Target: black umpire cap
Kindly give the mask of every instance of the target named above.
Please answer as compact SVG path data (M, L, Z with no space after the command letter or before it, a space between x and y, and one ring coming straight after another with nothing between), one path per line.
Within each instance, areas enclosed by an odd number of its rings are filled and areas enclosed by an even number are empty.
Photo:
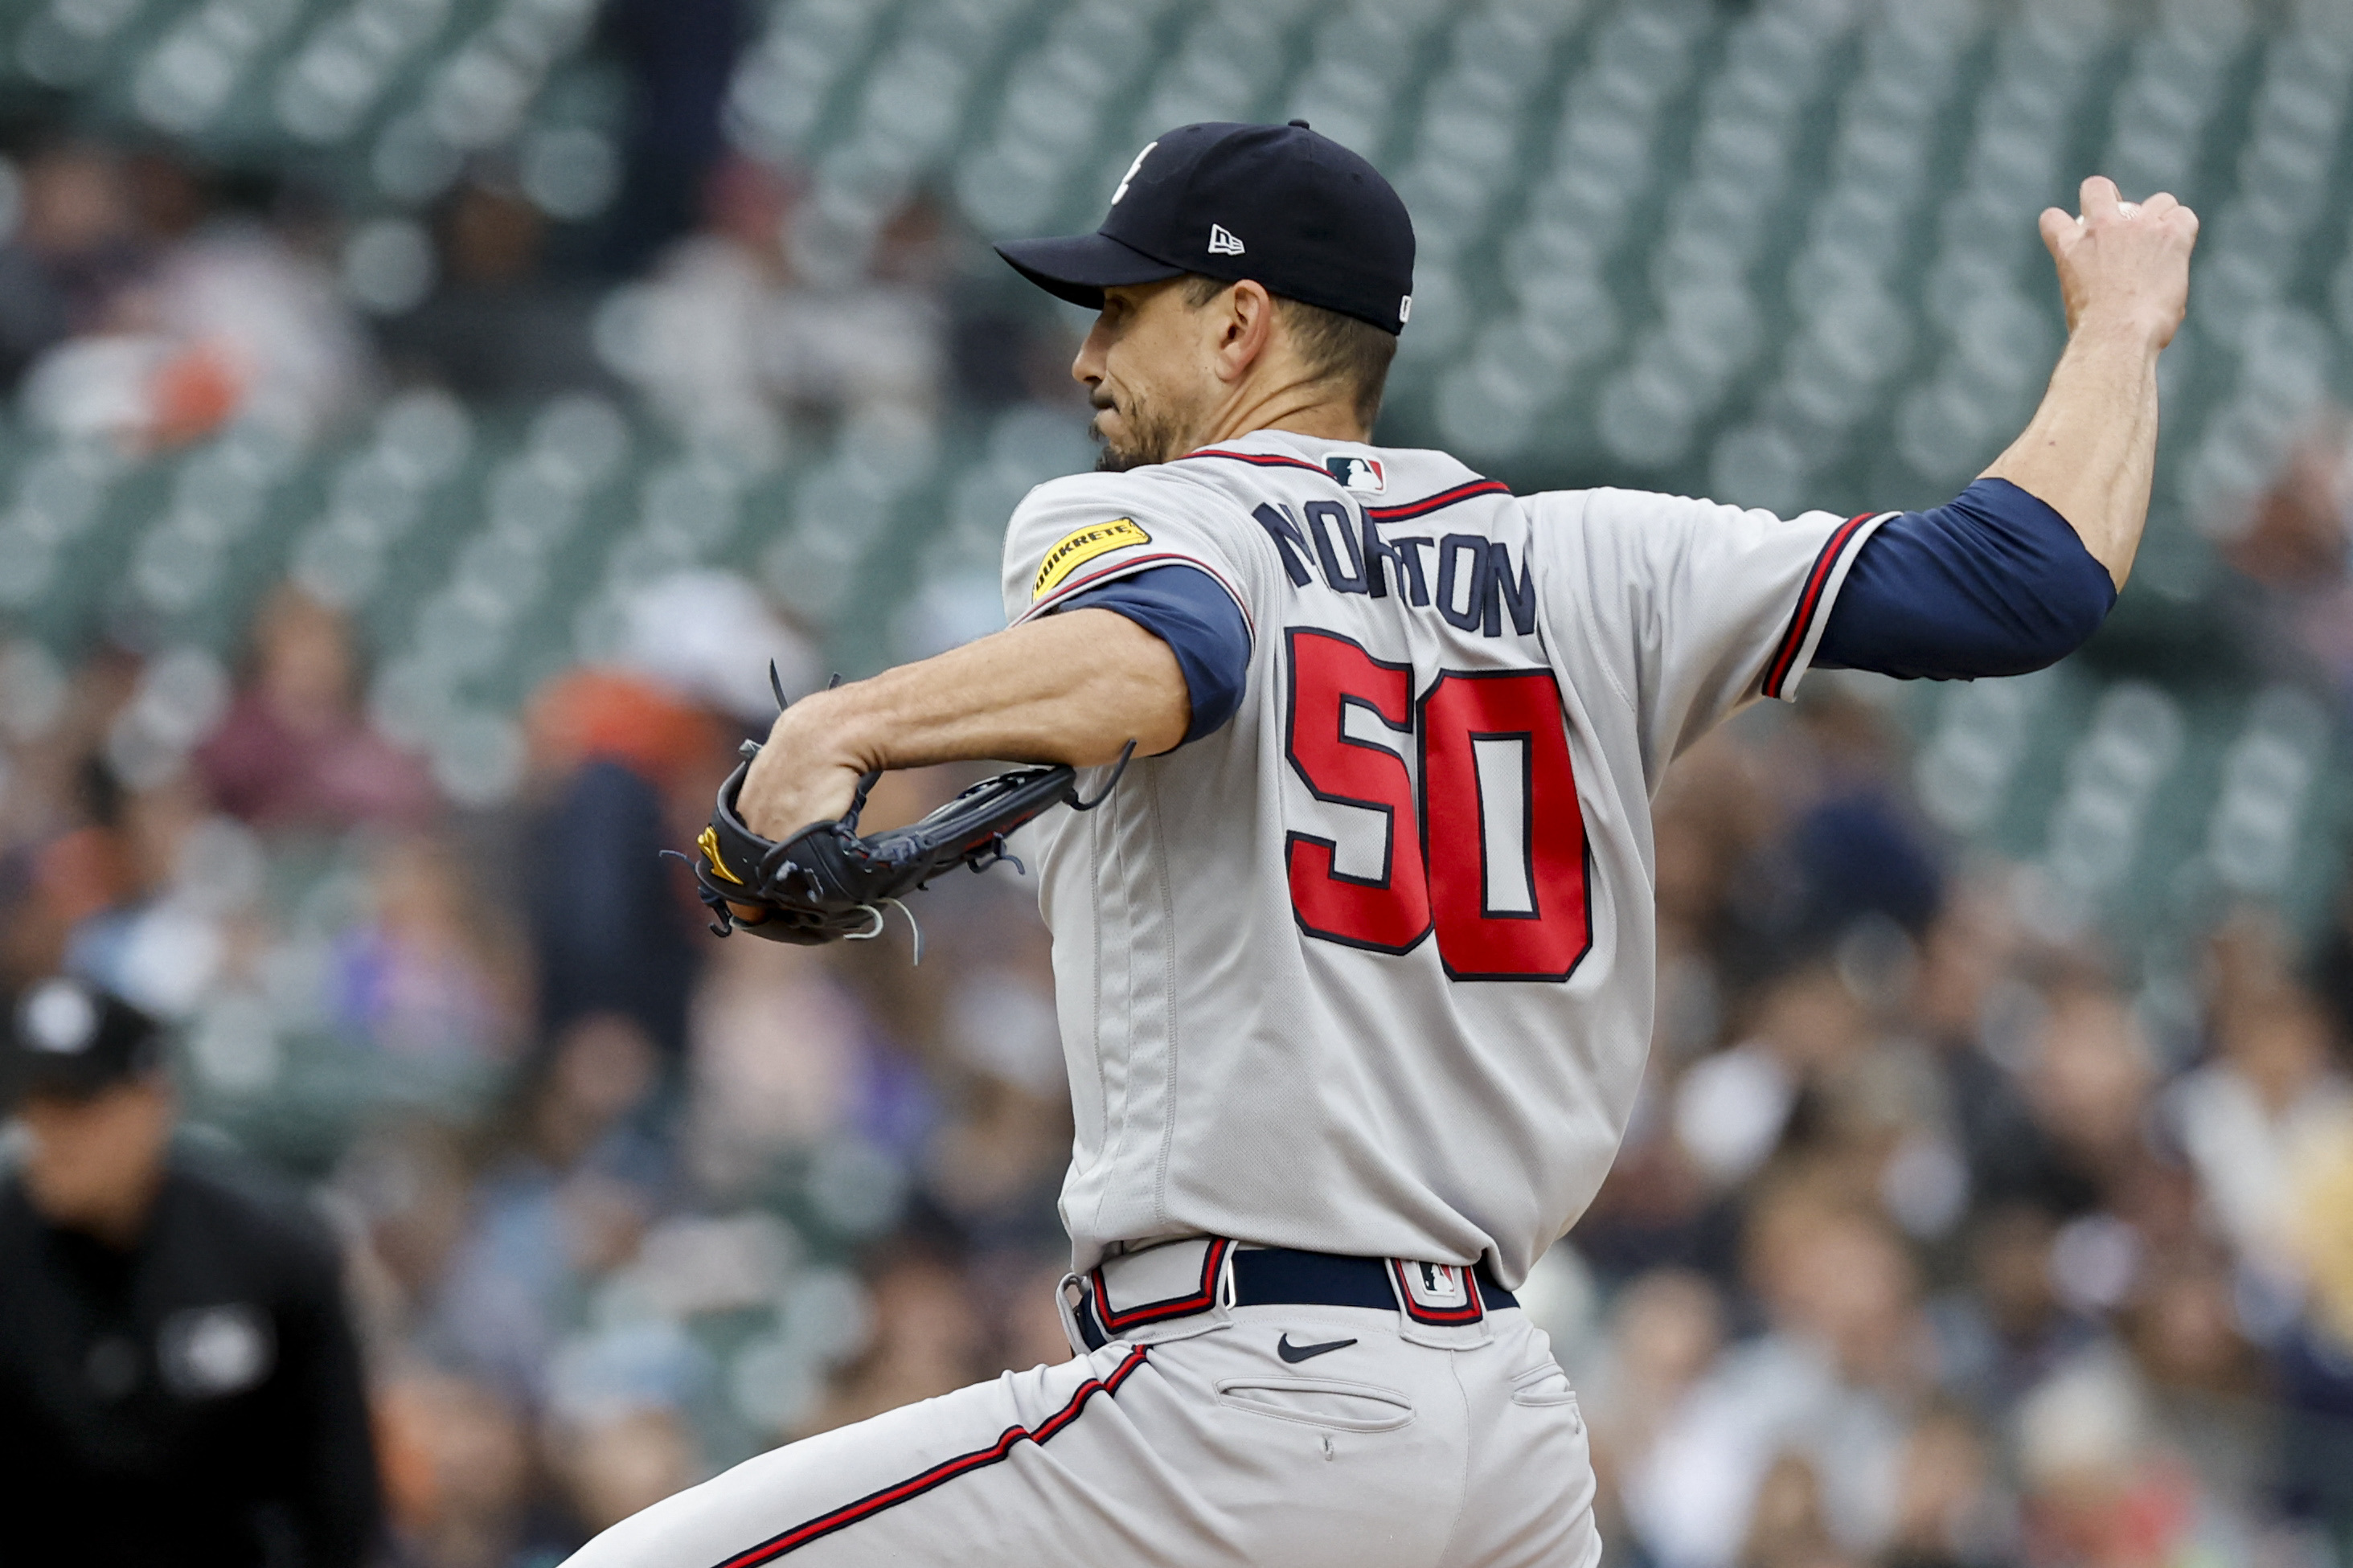
M1187 125L1166 133L1141 151L1114 192L1109 215L1094 235L1008 242L995 247L1023 276L1056 296L1089 309L1101 309L1106 287L1152 282L1192 272L1229 281L1256 280L1275 295L1339 312L1397 333L1410 315L1414 237L1407 208L1386 179L1365 159L1296 120L1284 126L1215 122Z
M165 1039L164 1027L147 1014L99 988L73 978L53 977L37 982L18 994L10 1011L4 1066L0 1066L0 1095L10 1102L30 1094L81 1099L152 1070L164 1060Z

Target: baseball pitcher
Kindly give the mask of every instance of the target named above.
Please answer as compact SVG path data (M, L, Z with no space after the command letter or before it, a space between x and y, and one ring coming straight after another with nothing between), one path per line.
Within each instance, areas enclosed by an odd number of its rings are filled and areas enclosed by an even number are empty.
M1000 247L1042 289L1101 311L1072 367L1094 405L1102 471L1039 486L1011 518L1003 568L1008 631L793 705L720 797L728 835L704 838L702 880L727 924L802 942L860 928L822 909L829 865L891 861L843 820L877 770L990 757L1078 770L1018 780L1034 829L1077 1131L1061 1204L1075 1257L1060 1301L1074 1356L775 1450L615 1527L575 1559L591 1568L968 1563L1500 1568L1596 1563L1592 1471L1575 1392L1511 1292L1589 1202L1609 1167L1644 1068L1655 979L1650 798L1674 756L1747 700L1788 697L1816 666L1965 679L2046 666L2096 629L2128 572L2146 512L2157 425L2157 357L2182 318L2196 217L2167 195L2131 205L2104 178L2084 182L2081 216L2042 213L2072 334L2039 410L2020 439L1954 501L1927 512L1782 517L1688 499L1607 489L1519 496L1441 453L1370 444L1386 368L1411 313L1413 232L1398 196L1366 160L1297 123L1186 125L1139 153L1097 234ZM1003 841L958 823L950 857Z

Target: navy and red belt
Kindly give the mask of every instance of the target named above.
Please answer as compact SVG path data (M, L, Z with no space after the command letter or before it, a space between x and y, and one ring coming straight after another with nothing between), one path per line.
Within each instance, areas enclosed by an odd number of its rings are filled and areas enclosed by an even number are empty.
M1237 1249L1231 1258L1233 1301L1235 1307L1274 1305L1312 1305L1397 1310L1400 1300L1390 1280L1393 1260L1272 1247ZM1517 1308L1516 1298L1494 1279L1482 1258L1473 1268L1477 1300L1486 1311ZM1099 1321L1092 1296L1076 1315L1081 1332L1092 1351L1111 1341ZM1197 1310L1208 1310L1212 1303L1205 1299ZM1470 1316L1481 1315L1475 1306Z

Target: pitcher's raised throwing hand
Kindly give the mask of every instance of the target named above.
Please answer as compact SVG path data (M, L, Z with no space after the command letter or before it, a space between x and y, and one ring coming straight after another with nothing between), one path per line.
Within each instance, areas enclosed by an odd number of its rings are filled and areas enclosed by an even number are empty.
M2072 216L2054 206L2040 214L2040 231L2056 263L2071 335L2089 318L2100 324L2146 331L2160 348L2171 341L2188 306L2188 262L2200 226L2197 215L2169 194L2160 193L2141 203L2124 202L2114 181L2097 175L2085 179L2080 187L2081 216Z

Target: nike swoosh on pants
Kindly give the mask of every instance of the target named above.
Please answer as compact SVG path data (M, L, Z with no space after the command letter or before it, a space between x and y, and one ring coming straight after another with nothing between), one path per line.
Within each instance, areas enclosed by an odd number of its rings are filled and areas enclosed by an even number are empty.
M1278 1353L1284 1362L1293 1363L1356 1344L1359 1342L1354 1338L1309 1345L1293 1345L1286 1332L1279 1338Z

